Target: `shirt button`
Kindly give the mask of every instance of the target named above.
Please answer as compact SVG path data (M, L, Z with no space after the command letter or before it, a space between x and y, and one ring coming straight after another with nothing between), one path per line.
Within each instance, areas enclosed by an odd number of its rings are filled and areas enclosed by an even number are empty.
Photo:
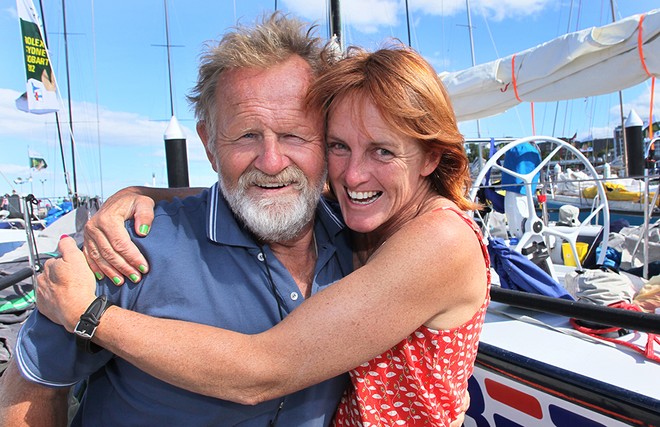
M291 292L290 296L291 300L295 301L297 300L299 296L297 292Z
M264 259L264 255L261 251L257 256L258 260L262 262L263 262L265 258Z

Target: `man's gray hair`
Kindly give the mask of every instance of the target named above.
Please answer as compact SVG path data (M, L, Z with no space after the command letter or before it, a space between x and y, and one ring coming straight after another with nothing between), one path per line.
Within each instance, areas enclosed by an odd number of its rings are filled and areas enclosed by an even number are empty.
M207 42L205 52L202 54L197 83L187 98L193 106L197 120L205 122L209 137L212 142L209 146L213 149L216 136L215 113L215 93L219 76L223 72L230 69L253 67L265 68L284 62L293 55L298 55L310 65L315 76L323 69L323 60L321 56L324 46L322 40L314 34L317 27L275 11L275 13L265 16L254 26L239 25L229 32L217 43Z

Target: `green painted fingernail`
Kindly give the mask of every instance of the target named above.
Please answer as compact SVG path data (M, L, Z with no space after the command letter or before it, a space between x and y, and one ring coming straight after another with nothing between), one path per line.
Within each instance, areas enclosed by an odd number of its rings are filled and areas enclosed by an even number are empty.
M141 264L138 267L138 268L141 273L146 273L147 269L147 267L145 265Z
M129 279L134 283L137 283L139 281L139 277L138 275L133 273L129 275Z
M139 229L140 234L147 235L149 232L150 228L148 225L144 224L140 226Z
M99 280L99 281L103 279L103 274L99 272L94 272L94 274L97 280Z
M112 282L113 281L115 285L119 285L121 282L121 278L120 278L116 276L112 278Z

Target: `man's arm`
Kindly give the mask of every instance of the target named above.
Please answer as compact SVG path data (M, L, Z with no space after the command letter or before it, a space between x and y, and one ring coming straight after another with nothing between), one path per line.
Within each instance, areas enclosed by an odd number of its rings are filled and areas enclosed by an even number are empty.
M69 388L50 388L26 380L20 373L14 359L12 359L7 369L0 378L0 419L4 427L33 426L66 426L68 421L67 417L68 405L68 394Z
M99 212L88 221L85 227L85 241L84 252L91 268L99 280L104 275L112 279L117 286L123 284L125 276L136 282L140 280L142 274L148 271L148 265L146 260L132 242L124 226L124 222L129 219L134 218L136 235L144 236L148 234L154 216L153 211L155 202L191 196L202 192L204 188L159 188L134 186L123 189L113 195L104 202Z

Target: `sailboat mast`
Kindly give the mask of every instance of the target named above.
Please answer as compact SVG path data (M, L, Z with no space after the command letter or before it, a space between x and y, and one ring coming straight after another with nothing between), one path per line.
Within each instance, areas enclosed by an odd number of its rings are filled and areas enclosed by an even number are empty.
M173 97L172 83L171 62L171 53L170 48L171 48L169 36L169 22L168 13L167 0L164 0L165 21L166 33L166 38L167 60L168 68L169 90L170 102L171 112L171 116L174 116Z
M476 66L475 52L474 45L473 34L473 30L471 18L471 13L470 4L469 0L466 0L466 4L469 36L471 52L471 57L472 67ZM476 120L478 137L481 138L480 122L478 119Z
M620 117L621 133L622 137L623 149L623 170L628 171L628 164L627 141L625 127L625 123L623 107L623 99L622 92L620 89L618 92L619 97ZM616 22L616 18L615 9L613 1L614 0L610 0L612 19L613 22Z
M174 114L173 97L173 88L171 66L171 48L169 30L169 17L168 13L167 0L163 0L165 15L166 42L170 100L171 114L171 119L165 131L164 136L168 182L168 186L172 188L177 187L189 187L188 167L186 141L185 135Z
M466 5L468 24L469 38L470 42L471 54L472 67L476 66L476 62L474 49L473 30L471 18L471 13L470 4L469 0L466 0ZM483 167L483 151L481 141L476 145L478 145L479 164L479 168ZM478 118L476 121L477 133L478 138L481 138L480 122Z
M411 47L412 47L411 40L410 23L409 12L409 7L408 0L405 1L406 15L407 30L408 42L408 46Z
M339 0L330 0L329 21L330 28L329 29L329 33L330 38L335 37L338 44L342 52L344 49L344 45L343 38L341 32L341 21L340 4Z
M61 157L63 170L64 174L65 183L67 190L67 194L72 197L72 191L70 183L65 159L65 155L63 145L62 134L60 126L59 112L55 110L55 118L57 131ZM43 6L43 2L39 0L39 6L42 19L41 20L41 24L43 31L43 35L44 41L47 47L50 46L48 41L44 11Z
M65 60L67 87L69 126L71 151L73 175L73 203L76 208L77 206L78 193L77 188L76 164L75 155L75 146L73 134L72 106L71 99L70 74L68 48L68 37L66 15L66 5L65 0L62 0L62 8L63 26L64 38Z

